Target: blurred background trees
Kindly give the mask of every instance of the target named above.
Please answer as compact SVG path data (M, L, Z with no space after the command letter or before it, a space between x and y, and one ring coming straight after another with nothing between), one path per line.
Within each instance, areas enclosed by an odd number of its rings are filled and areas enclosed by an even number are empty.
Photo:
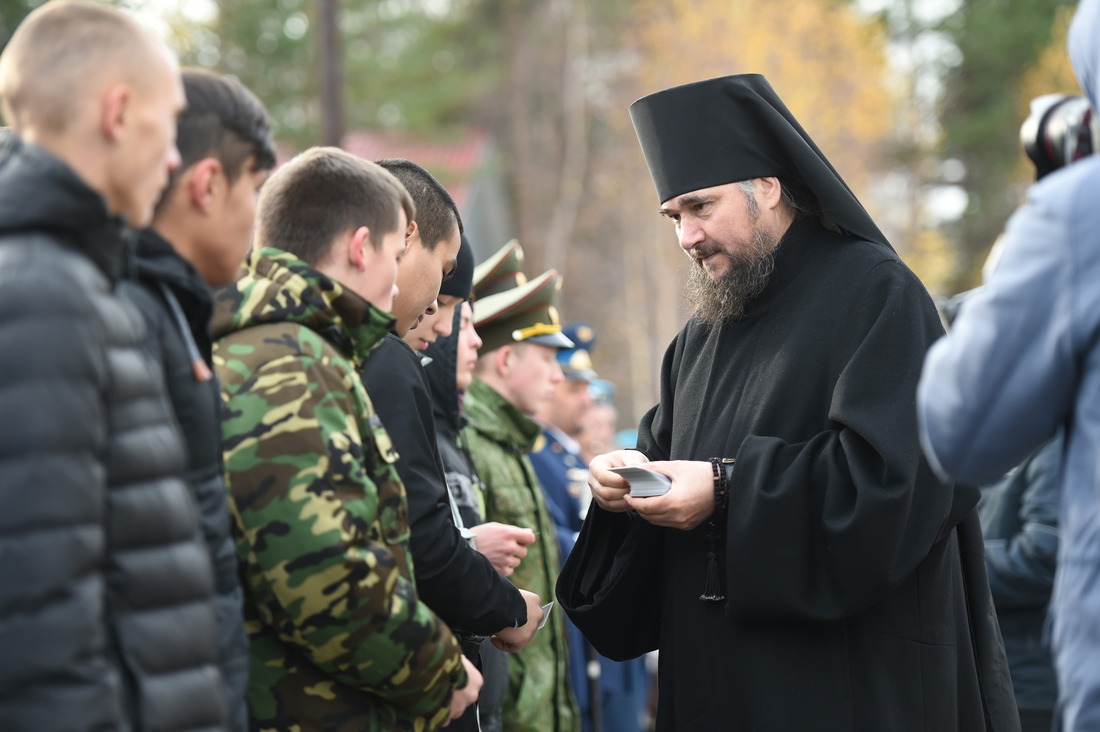
M619 384L618 404L628 425L656 400L656 375L664 348L687 317L679 291L689 262L677 249L671 228L655 214L657 203L625 109L635 98L670 85L733 73L763 72L866 206L899 252L936 296L975 286L986 253L1034 175L1017 136L1032 97L1051 92L1079 93L1063 49L1072 5L1064 0L628 0L191 0L127 0L124 4L159 26L188 63L236 75L271 109L285 154L316 144L372 134L470 150L469 139L491 140L476 167L499 182L500 205L468 216L479 255L486 256L515 235L525 248L530 276L552 266L566 275L560 309L565 320L588 320L601 335L593 355L599 372ZM0 0L0 43L4 43L19 20L38 0ZM457 172L422 161L450 188L467 186ZM483 205L475 194L462 195L463 206ZM492 228L480 222L488 215L498 219Z

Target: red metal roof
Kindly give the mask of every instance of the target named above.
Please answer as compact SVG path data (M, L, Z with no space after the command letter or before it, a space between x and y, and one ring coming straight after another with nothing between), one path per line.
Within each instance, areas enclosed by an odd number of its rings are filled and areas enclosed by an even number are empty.
M460 211L465 209L473 174L484 161L490 142L489 134L481 130L470 129L463 136L447 141L430 140L399 131L369 132L350 132L345 136L342 147L349 152L371 161L387 158L405 158L422 166L438 178L455 200Z
M366 160L374 161L386 158L405 158L422 166L439 179L454 199L460 211L464 211L469 195L471 180L478 167L483 163L490 147L490 135L483 130L469 129L460 136L443 141L431 140L402 131L359 131L346 133L341 148ZM279 144L278 159L280 164L294 156L295 152Z

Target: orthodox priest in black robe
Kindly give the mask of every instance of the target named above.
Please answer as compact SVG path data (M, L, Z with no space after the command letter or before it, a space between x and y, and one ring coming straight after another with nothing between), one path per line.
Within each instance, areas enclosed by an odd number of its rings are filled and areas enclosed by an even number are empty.
M600 653L621 660L659 648L658 730L781 732L967 732L1020 729L984 567L983 544L976 516L977 489L940 481L922 457L917 435L915 391L925 350L942 332L936 309L919 281L897 256L853 194L761 76L745 74L668 89L634 102L630 111L665 214L674 221L681 247L695 260L690 288L698 311L667 350L662 369L660 402L640 423L637 451L614 452L592 461L593 506L556 587L562 607ZM674 479L666 496L627 497L628 483L607 468L641 463Z

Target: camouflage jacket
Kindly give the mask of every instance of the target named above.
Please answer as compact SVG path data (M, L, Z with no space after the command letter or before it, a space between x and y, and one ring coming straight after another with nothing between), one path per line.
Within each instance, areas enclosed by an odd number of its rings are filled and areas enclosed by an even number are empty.
M216 293L214 354L224 402L222 433L227 485L246 597L245 617L251 643L249 696L253 730L430 730L445 723L452 691L466 682L458 644L448 629L418 598L414 588L405 492L393 466L396 456L357 373L371 349L389 329L393 319L291 255L273 248L251 253L242 279Z
M530 528L537 533L537 539L510 579L517 587L534 592L546 603L553 598L559 565L555 527L528 456L542 428L518 410L495 390L476 379L466 393L464 407L469 422L464 431L477 473L485 484L485 520ZM579 728L579 716L567 675L567 653L561 609L555 609L546 625L523 650L509 657L509 687L503 707L504 728L510 732L571 732Z

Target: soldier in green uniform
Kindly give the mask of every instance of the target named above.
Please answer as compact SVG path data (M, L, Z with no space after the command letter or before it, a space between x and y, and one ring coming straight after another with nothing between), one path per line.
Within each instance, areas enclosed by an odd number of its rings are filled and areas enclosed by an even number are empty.
M475 326L483 341L473 382L466 394L464 406L469 423L463 430L477 471L486 487L484 513L486 520L533 529L538 537L510 578L518 587L551 598L560 566L553 521L528 455L542 430L530 417L554 392L554 384L563 378L556 357L557 348L573 346L563 334L553 304L561 278L552 269L532 281L477 299L474 305ZM509 686L503 706L504 729L510 732L572 732L579 729L579 715L567 675L567 650L561 613L551 613L547 623L524 649L509 657ZM498 278L484 275L479 281L482 286L492 285ZM515 281L523 281L517 270L509 276Z
M396 456L358 375L366 357L395 321L389 314L406 222L415 210L406 190L382 168L333 148L316 148L283 166L266 185L260 199L256 246L239 281L217 293L215 362L224 400L222 432L227 484L246 596L245 613L251 644L249 697L253 730L291 731L432 730L450 721L476 698L481 676L462 656L452 632L416 597L405 495L393 465Z

